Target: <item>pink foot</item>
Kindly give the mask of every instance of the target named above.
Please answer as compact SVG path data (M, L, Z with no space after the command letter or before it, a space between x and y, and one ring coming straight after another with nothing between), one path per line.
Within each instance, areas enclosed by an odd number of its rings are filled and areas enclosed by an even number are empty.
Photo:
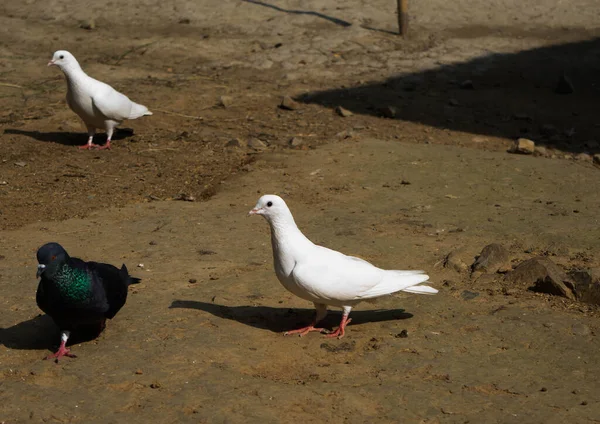
M75 358L77 356L74 354L70 353L70 349L66 348L66 342L62 341L60 346L57 352L53 354L46 357L45 359L51 359L55 358L55 362L58 363L59 359L63 357L63 356Z
M314 323L310 325L309 326L285 332L284 336L296 334L299 334L300 337L304 336L310 332L317 331L321 333L326 333L330 332L327 329L323 328L317 328L313 326L317 323Z
M79 146L79 149L86 150L90 150L94 148L100 148L101 146L94 144L85 144L87 145Z
M345 336L345 329L346 325L350 323L352 319L348 319L344 316L338 329L331 333L324 336L328 338L332 338L336 337L340 339Z
M106 150L104 149L110 150L111 148L111 142L109 139L104 146L100 146L99 145L98 150Z

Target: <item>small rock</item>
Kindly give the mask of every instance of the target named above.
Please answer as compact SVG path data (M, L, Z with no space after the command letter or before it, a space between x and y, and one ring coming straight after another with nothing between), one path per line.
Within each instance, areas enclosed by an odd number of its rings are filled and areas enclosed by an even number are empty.
M232 104L233 102L233 98L230 96L220 96L219 99L219 105L225 108L229 108Z
M193 284L197 283L197 279L193 278L191 278L187 281L191 284Z
M26 162L20 161L19 162L15 162L14 164L15 166L24 167L27 165Z
M296 110L299 106L297 102L293 100L290 96L283 96L279 107L282 109L287 110Z
M470 90L474 89L474 85L472 80L468 79L460 83L459 86L461 89Z
M511 153L532 154L535 150L535 142L531 140L524 138L520 138L515 141L513 147L509 150Z
M543 387L539 390L542 392L547 392L547 388L545 387Z
M536 155L543 156L547 156L548 152L545 146L535 146L534 151Z
M157 245L157 242L155 241L150 241L149 244L150 245L155 246L153 245Z
M577 323L572 325L571 330L574 335L587 336L591 334L590 328L586 325L581 323Z
M288 144L289 146L294 148L302 146L304 143L304 142L301 138L297 137L291 137L293 138L289 139Z
M94 19L88 19L90 20L85 20L81 21L79 27L86 30L93 30L96 28L96 24Z
M600 268L593 268L591 269L580 269L574 270L569 273L569 277L573 281L575 296L579 301L600 305Z
M471 300L479 296L479 293L466 290L465 290L461 293L461 297L465 300Z
M408 333L406 329L404 329L399 333L398 333L393 337L398 338L406 338L408 337Z
M226 143L226 147L231 148L231 147L235 148L239 148L243 145L241 141L237 138L233 138Z
M549 259L545 257L537 257L525 261L520 264L511 272L506 275L505 280L514 284L526 285L531 289L535 291L562 296L574 300L575 297L572 291L573 283L561 268L560 268Z
M253 138L248 141L248 147L249 147L255 150L263 150L267 148L267 144L263 141L257 138Z
M600 153L598 153L593 155L593 163L596 165L600 165Z
M335 138L346 139L354 137L354 132L351 130L346 130L339 132L335 135L337 137Z
M445 259L444 263L444 267L452 269L458 272L464 272L468 270L469 266L465 263L461 257L463 254L460 250L456 250L449 253Z
M354 114L350 111L346 109L341 106L337 106L335 110L338 115L342 117L349 117L353 115Z
M574 159L580 161L592 162L592 156L586 153L580 153L576 155L575 155Z
M180 19L179 19L178 23L181 24L190 24L191 22L189 18L182 18Z
M135 372L136 375L142 375L143 373L144 372L140 369L137 369Z
M161 387L161 384L157 382L152 382L154 383L151 383L149 387L153 389L157 389Z
M472 272L478 272L493 273L506 271L510 269L509 256L509 252L501 245L497 243L493 243L484 247L474 263L472 265Z
M555 88L555 93L560 94L570 94L574 92L574 88L573 84L568 76L563 72L559 79Z
M195 196L185 193L181 193L179 194L172 199L174 200L178 200L192 202L196 201Z
M336 353L345 351L349 352L355 350L355 343L354 341L351 343L347 342L343 342L340 344L336 346L332 345L328 343L323 343L319 346L323 349L329 351L327 352L332 352Z
M386 118L390 118L391 119L396 117L397 112L397 108L392 106L387 106L379 109L380 114Z

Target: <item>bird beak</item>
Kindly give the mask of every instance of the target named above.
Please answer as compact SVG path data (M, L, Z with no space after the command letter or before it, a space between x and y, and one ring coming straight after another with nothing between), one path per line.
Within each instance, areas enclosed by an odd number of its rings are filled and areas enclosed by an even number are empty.
M40 278L41 275L44 271L46 267L46 265L42 264L38 264L36 276L36 278Z
M48 62L47 66L51 66L55 65L55 62L52 60Z
M258 208L254 208L248 212L248 216L254 215L259 213L260 209Z

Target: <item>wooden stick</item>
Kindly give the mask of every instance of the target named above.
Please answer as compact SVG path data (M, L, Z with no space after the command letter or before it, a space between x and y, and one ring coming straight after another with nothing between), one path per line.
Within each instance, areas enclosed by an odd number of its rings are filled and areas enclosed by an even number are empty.
M408 23L409 19L408 10L408 0L397 0L398 17L399 33L401 36L406 37L408 34Z

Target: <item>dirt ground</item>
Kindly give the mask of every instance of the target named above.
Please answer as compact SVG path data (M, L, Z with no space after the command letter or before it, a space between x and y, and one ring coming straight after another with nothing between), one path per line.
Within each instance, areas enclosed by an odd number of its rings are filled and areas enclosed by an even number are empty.
M533 256L545 255L565 269L600 268L599 171L591 156L600 152L597 113L600 95L600 3L591 0L522 2L411 1L411 37L403 40L396 35L395 1L223 1L125 2L75 0L69 3L4 1L0 6L0 372L0 422L119 423L375 422L432 423L600 423L599 307L508 285L499 274L479 279L443 266L446 255L457 250L469 265L484 246L495 241L508 248L513 266ZM392 269L427 269L437 296L396 295L356 307L345 339L283 337L281 333L311 320L313 306L285 291L273 273L268 226L261 218L245 216L261 194L278 193L286 199L302 231L314 241ZM72 345L78 358L52 362L40 360L58 344L58 329L35 305L35 251L47 241L59 241L72 255L127 266L143 283L131 288L127 304L98 339ZM69 49L89 74L112 85L154 112L153 116L124 123L110 151L81 151L75 147L86 142L85 130L64 100L66 87L59 69L45 67L54 50ZM542 147L532 157L506 153L515 138L528 137ZM561 75L565 75L574 92L560 95L554 91ZM293 110L278 108L283 95L295 98ZM327 326L336 327L340 316L337 310L327 317ZM339 105L353 114L343 118L334 111Z

